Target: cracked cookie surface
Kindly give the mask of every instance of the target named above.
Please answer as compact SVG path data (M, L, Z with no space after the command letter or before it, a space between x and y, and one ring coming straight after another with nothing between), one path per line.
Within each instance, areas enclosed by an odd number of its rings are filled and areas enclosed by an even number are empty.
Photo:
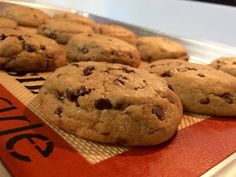
M140 63L140 55L137 49L133 46L119 39L103 35L95 34L87 34L83 33L75 36L68 42L65 48L66 50L66 54L70 62L83 61L105 61L111 63L119 63L124 64L135 67L138 67Z
M94 28L96 33L97 32L98 34L105 35L117 38L127 42L130 44L135 45L136 39L136 35L131 31L123 27L117 25L105 24L96 24L95 28Z
M53 122L61 128L68 132L83 138L103 143L119 144L129 146L141 146L158 144L166 141L173 136L176 131L182 115L182 106L179 99L168 86L165 80L155 75L142 70L119 64L113 64L101 62L78 62L58 69L47 79L39 94L42 110L48 119Z
M221 70L231 75L236 77L236 57L222 57L220 58L219 58L215 60L210 64L208 65L218 70Z
M187 111L204 114L220 116L236 116L236 78L222 71L216 70L208 66L199 64L189 63L185 61L169 60L162 60L151 63L148 69L150 73L155 73L159 76L163 77L167 81L170 86L180 98L184 108Z
M48 19L50 18L47 14L42 11L38 9L28 7L24 6L12 6L5 8L2 13L4 17L8 18L15 21L16 22L20 25L32 27L37 27L43 23Z
M0 68L5 70L20 71L30 72L39 71L48 71L53 70L59 67L64 65L66 63L66 59L64 49L60 46L54 41L45 37L38 35L31 35L24 32L20 30L8 29L0 29Z
M136 42L136 46L140 52L142 60L146 61L151 62L158 60L167 59L173 59L188 60L188 55L187 51L184 46L174 41L170 40L169 39L155 36L146 36L144 37L139 37Z
M73 23L69 21L53 20L48 20L48 21L40 26L37 31L40 34L53 39L57 41L60 44L66 44L69 40L71 38L77 34L84 33L93 33L92 27L76 23Z

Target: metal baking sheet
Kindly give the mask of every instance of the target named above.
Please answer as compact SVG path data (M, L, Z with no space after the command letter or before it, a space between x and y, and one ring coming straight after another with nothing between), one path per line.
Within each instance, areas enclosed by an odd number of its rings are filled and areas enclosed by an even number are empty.
M62 12L68 12L77 13L84 16L89 17L93 19L97 22L105 23L109 23L121 25L135 32L139 36L145 36L156 35L166 37L181 43L187 48L191 58L190 61L193 62L206 64L211 62L214 59L223 56L236 56L236 48L221 44L211 42L207 41L191 39L180 36L172 35L174 34L169 34L155 30L151 30L146 28L136 26L113 20L88 13L84 12L80 12L73 9L61 9L44 5L30 3L11 1L0 1L0 9L2 9L13 4L24 5L40 9L46 12L51 15ZM234 155L229 157L229 158L222 162L223 165L216 166L208 172L203 175L204 177L211 176L215 176L225 173L229 174L235 167L235 162L234 164L236 158L235 153ZM11 176L2 166L0 161L0 176L6 177Z

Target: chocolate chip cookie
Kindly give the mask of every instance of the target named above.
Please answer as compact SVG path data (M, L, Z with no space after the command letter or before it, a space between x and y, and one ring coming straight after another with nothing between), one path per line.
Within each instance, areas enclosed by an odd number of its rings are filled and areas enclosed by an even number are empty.
M20 25L32 27L37 27L43 23L49 18L50 18L47 14L42 11L41 10L28 7L24 6L11 6L4 9L2 15L5 16L5 17L15 21L16 22Z
M49 121L53 122L62 129L77 136L87 139L103 143L119 144L129 146L142 146L158 144L168 140L176 131L182 115L182 107L179 99L168 86L165 80L155 75L142 70L119 64L114 64L102 62L78 62L58 69L46 80L44 85L41 90L39 95L43 111Z
M93 31L93 29L89 26L84 25L67 21L55 20L48 20L47 22L41 25L38 29L38 33L47 37L51 38L55 40L59 43L62 44L66 44L71 37L77 34L82 33L92 33Z
M20 30L8 29L0 29L0 69L16 71L32 72L39 71L46 71L53 70L59 67L64 65L66 61L65 54L64 50L54 41L45 37L38 35L31 35L24 32Z
M230 75L219 70L216 70L208 66L199 64L189 63L185 61L177 60L160 60L150 64L149 69L150 73L155 73L159 76L163 77L167 81L169 85L180 98L182 103L185 110L196 113L219 116L236 116L236 78Z
M0 28L16 28L17 27L17 23L15 21L2 17L0 17Z
M68 59L70 62L83 61L90 61L88 60L97 61L104 61L112 63L120 63L128 65L135 67L138 67L140 62L140 56L138 50L133 46L123 41L116 38L111 37L97 34L79 34L70 39L68 43L65 48L66 50L66 55Z
M99 33L97 34L107 35L113 37L118 38L129 43L133 45L135 45L136 39L136 35L131 31L123 27L117 25L105 24L97 24L94 29L95 29L95 32Z
M213 61L209 66L210 66L218 70L221 70L231 75L236 76L236 57L223 57L219 58Z
M141 56L141 59L146 61L150 62L163 59L173 59L188 60L188 56L187 51L184 46L176 42L165 38L154 36L149 36L145 37L139 37L136 42L136 46L140 52Z
M91 19L87 17L82 16L77 14L69 13L61 13L59 14L55 14L53 17L53 19L58 20L68 21L70 22L77 23L90 26L93 27L95 26L95 22Z

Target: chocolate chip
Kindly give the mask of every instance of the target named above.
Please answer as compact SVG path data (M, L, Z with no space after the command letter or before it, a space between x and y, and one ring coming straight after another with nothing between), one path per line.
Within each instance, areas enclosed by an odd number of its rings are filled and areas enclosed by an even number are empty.
M62 107L57 107L54 112L54 114L60 115L58 116L61 117L61 113L63 112Z
M67 90L66 91L66 95L67 99L70 99L68 100L72 102L76 101L79 95L77 91Z
M170 77L174 74L170 71L166 71L160 75L162 76L160 77Z
M209 104L210 103L210 99L207 97L205 98L200 100L199 103L204 104Z
M159 120L164 120L164 113L160 106L156 105L154 107L153 105L152 113L156 115Z
M91 72L96 68L93 66L90 66L86 67L83 71L84 76L87 76L93 73Z
M46 48L44 45L40 45L40 49L43 50L47 49Z
M205 77L205 75L201 73L197 74L199 77Z
M94 35L90 34L87 34L88 37L92 37Z
M197 69L193 67L186 67L188 70L192 70L197 71Z
M23 36L18 36L19 41L20 40L24 40Z
M125 68L127 67L122 67L122 70L126 73L135 73L135 71L131 69Z
M222 97L227 103L232 104L233 102L232 94L231 96L229 93L225 93L219 96Z
M124 85L125 84L124 81L123 81L119 79L115 79L114 81L113 79L113 83L117 85L121 85L119 84Z
M115 50L111 50L111 55L113 55L117 56L119 53Z
M0 40L4 40L7 36L4 34L0 34Z
M236 62L235 61L231 63L234 65L236 65Z
M95 100L95 107L100 110L107 109L111 109L112 107L112 105L109 99L107 98L102 98Z
M25 50L31 53L35 51L35 49L32 45L26 44L25 43L24 48Z
M81 86L78 91L78 94L79 96L83 96L90 93L91 91L91 89L86 87L87 86Z
M84 46L81 50L83 54L85 54L89 52L89 49L85 47Z

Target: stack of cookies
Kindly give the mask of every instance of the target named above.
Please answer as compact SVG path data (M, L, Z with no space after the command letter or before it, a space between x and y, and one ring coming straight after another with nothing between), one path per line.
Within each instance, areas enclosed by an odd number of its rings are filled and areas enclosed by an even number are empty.
M185 47L175 41L157 36L146 36L138 37L130 30L114 24L99 24L89 18L74 14L68 13L57 14L52 17L40 10L22 6L11 6L3 10L0 19L0 69L21 72L37 72L54 71L45 82L39 94L42 110L49 121L54 123L62 129L79 137L103 143L118 144L128 146L143 146L159 144L168 140L175 134L183 114L183 109L189 112L219 116L236 116L236 70L236 59L220 58L208 66L188 62L189 56Z

